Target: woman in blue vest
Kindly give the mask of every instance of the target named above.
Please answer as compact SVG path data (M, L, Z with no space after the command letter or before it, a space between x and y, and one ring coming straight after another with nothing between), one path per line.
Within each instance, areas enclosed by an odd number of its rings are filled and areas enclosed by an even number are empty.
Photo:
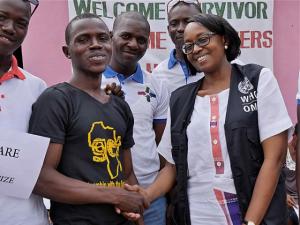
M237 32L225 19L214 15L201 14L193 17L189 21L184 33L184 41L183 50L189 61L198 71L202 71L204 75L200 81L182 87L173 92L170 102L170 111L164 135L158 149L161 155L165 157L168 162L153 185L146 190L145 194L152 200L168 191L173 184L176 178L174 224L185 225L260 225L286 225L286 198L283 178L281 174L287 147L288 130L292 125L289 117L277 82L271 70L254 64L240 65L230 63L240 55L240 40Z

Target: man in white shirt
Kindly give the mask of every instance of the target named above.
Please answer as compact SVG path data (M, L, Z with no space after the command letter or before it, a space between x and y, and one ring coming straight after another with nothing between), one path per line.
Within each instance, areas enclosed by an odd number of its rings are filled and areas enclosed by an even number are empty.
M38 0L0 0L0 127L2 131L9 130L14 130L20 132L27 132L32 105L40 94L46 87L46 83L39 78L32 75L26 71L18 67L17 59L13 56L13 52L20 47L27 33L29 22L33 12L36 8L38 4ZM22 199L6 196L0 194L0 225L47 225L49 224L46 210L41 197L33 194L27 199Z
M178 88L184 85L197 81L203 77L203 73L196 71L186 58L185 54L182 51L182 46L184 42L183 37L184 30L187 24L188 19L192 16L197 14L202 13L200 5L199 0L194 1L192 0L175 1L171 1L167 8L168 14L168 31L171 39L175 46L175 48L170 53L170 57L161 62L152 72L152 75L161 80L166 84L169 94ZM238 59L236 59L230 63L236 63L242 65L245 64Z
M171 1L172 4L168 4L168 31L172 41L176 47L170 53L170 57L161 62L153 71L152 74L159 79L165 81L169 94L177 88L187 84L199 80L203 76L202 73L197 73L193 68L188 62L185 56L182 51L182 46L184 41L183 36L184 30L187 24L188 19L192 16L201 13L200 3L197 1Z
M162 82L149 74L141 68L138 62L144 55L147 49L149 40L150 28L148 21L140 14L135 12L128 12L120 15L114 22L112 39L113 43L112 56L110 63L103 75L101 84L104 88L106 84L115 83L120 84L125 94L125 100L129 105L134 117L134 123L133 134L135 145L131 148L133 167L139 183L143 187L148 187L156 179L160 166L159 156L156 150L164 129L166 121L168 104L168 93ZM165 225L165 215L166 201L163 196L152 203L149 209L144 212L144 221L146 225Z

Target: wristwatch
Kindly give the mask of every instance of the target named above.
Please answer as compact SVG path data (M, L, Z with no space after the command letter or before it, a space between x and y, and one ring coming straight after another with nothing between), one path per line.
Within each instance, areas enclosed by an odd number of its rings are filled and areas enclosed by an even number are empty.
M243 223L247 225L255 225L255 223L251 221L243 220Z

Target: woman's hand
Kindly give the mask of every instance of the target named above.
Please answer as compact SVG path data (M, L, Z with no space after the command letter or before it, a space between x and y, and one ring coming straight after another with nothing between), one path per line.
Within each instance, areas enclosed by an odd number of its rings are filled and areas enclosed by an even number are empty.
M291 195L287 194L287 204L289 208L296 207L297 207L297 204L295 200Z

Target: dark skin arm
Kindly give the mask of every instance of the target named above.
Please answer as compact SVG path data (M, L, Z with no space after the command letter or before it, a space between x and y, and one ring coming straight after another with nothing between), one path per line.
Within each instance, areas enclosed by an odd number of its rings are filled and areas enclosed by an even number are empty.
M132 191L139 192L144 195L146 199L150 202L151 202L160 197L166 194L174 186L176 178L176 170L175 165L172 164L166 161L166 165L165 166L159 173L156 179L147 189L143 189L142 187L136 185L132 186L126 185L125 186L126 189Z
M130 149L126 149L125 151L124 149L124 167L126 183L130 184L131 185L138 184L138 181L133 170L132 159L131 155L131 151Z
M56 170L61 158L63 146L62 144L50 143L38 180L34 189L34 193L58 202L73 204L98 204L102 203L107 204L112 204L124 211L140 213L148 206L148 204L141 195L133 192L129 192L121 188L113 187L104 187L91 184L65 176Z
M130 149L128 149L124 151L124 168L126 180L128 184L133 185L137 185L138 183L138 181L134 173L132 163L131 153ZM144 223L143 219L140 214L132 213L122 213L127 219L136 221L137 219L136 224L139 225L144 225ZM115 210L119 213L122 212L118 209Z
M246 213L245 220L252 221L256 224L260 224L268 208L274 194L278 181L281 170L285 159L287 148L287 130L263 141L262 144L263 149L265 158L256 181L253 193L248 209ZM268 182L264 181L268 180Z
M146 190L146 195L145 195L150 202L151 202L160 197L164 195L171 190L172 187L174 186L176 177L176 170L175 165L172 164L166 161L166 165L165 166L159 173L156 179Z
M127 160L124 160L127 171L133 171L125 176L129 179L127 179L127 183L131 185L135 185L133 186L137 188L130 189L131 186L125 186L130 188L127 189L129 190L138 192L139 190L138 186L134 184L138 184L137 180L132 168L132 164L131 155L130 151L126 151ZM157 145L158 145L160 141L166 124L164 123L153 123L153 128L155 132L156 140ZM129 213L123 212L123 214L126 218L130 220L134 220L138 218L139 216L140 215ZM160 163L162 169L162 164L163 162L163 167L165 163L165 159L164 158L160 156ZM139 225L143 225L144 223L142 218L140 218L137 223ZM117 212L120 213L120 211L121 210L117 209ZM162 161L161 160L162 158L164 160Z
M157 122L153 123L153 127L155 134L155 139L157 146L158 146L161 140L166 124L166 121L162 122L159 122L161 123Z
M161 122L163 123L153 123L153 127L155 134L155 139L157 146L158 146L161 140L166 124L166 122ZM160 165L160 171L165 165L166 161L159 153Z
M141 193L149 202L151 202L160 197L166 194L174 185L176 178L176 170L175 165L171 164L170 163L166 161L166 165L165 166L159 173L156 179L147 189L143 189L143 188L137 185L132 186L128 185L125 184L125 188L130 191L137 192ZM135 214L127 214L127 218L130 219L134 219Z

